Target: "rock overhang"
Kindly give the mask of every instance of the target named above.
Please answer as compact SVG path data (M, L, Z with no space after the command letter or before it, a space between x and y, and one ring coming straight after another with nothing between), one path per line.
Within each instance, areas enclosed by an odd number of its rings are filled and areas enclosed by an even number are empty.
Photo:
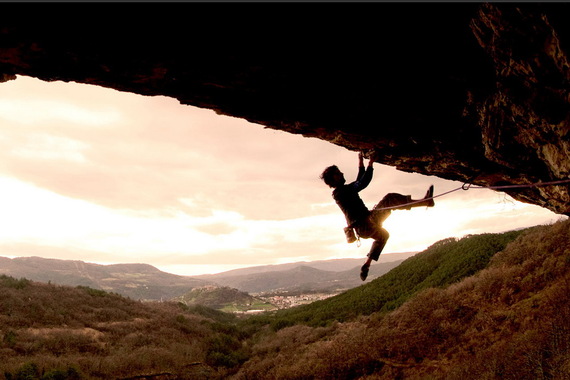
M5 80L21 74L49 81L59 80L87 83L145 95L166 95L186 104L211 109L218 113L238 117L272 128L310 137L316 137L351 150L377 153L377 162L405 170L483 186L526 185L530 186L503 190L516 199L541 206L561 214L570 215L570 185L536 187L531 184L570 179L570 110L568 48L570 44L570 31L563 20L570 14L570 5L562 3L436 3L314 4L150 3L132 4L119 8L110 4L34 4L4 4L11 12L0 28L0 72ZM31 18L26 12L33 10L44 16Z

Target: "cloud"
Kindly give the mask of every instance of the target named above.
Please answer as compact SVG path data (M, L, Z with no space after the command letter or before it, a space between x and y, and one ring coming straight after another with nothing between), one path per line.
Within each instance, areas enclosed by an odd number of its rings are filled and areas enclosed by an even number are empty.
M85 163L86 161L83 151L85 151L88 145L79 141L63 137L37 133L28 134L26 141L19 145L14 146L7 154L17 158L28 159L34 161L67 161L79 163Z
M237 231L238 229L237 227L225 222L217 222L201 225L193 227L198 231L211 235L228 235L232 233Z
M92 106L87 106L84 104L76 105L67 100L56 100L36 98L31 95L27 94L25 98L16 99L12 98L4 98L0 100L0 114L3 115L3 119L14 124L29 125L35 125L39 123L56 121L62 123L72 123L90 127L101 125L107 125L117 121L118 117L118 112L111 108L98 109ZM12 95L16 97L21 94L17 92Z
M180 105L176 100L163 97L148 97L107 90L96 89L85 105L75 98L73 106L59 95L60 86L55 86L52 94L45 87L54 85L26 78L18 78L17 82L23 81L25 90L51 97L52 108L64 109L69 106L76 115L80 106L86 107L84 114L93 114L92 118L101 121L96 128L88 128L76 118L73 124L60 111L49 118L39 119L25 128L15 127L12 122L0 125L3 170L11 175L63 195L92 202L106 207L137 210L179 208L185 199L201 200L203 207L233 210L248 217L259 219L275 218L280 219L298 216L304 213L305 202L317 202L321 194L313 186L321 169L323 160L334 147L327 143L264 128L241 119L216 115L211 111ZM39 100L2 114L7 120L25 119L27 115L41 114L45 107L35 108ZM121 104L113 112L114 117L97 117L92 104L97 104L102 113L106 115L105 101L110 101L110 92L113 104ZM9 86L17 83L8 83L0 86L0 102L14 96ZM21 91L20 96L25 100L25 92Z
M54 258L62 260L76 260L93 263L101 264L112 263L116 263L116 257L111 252L96 251L85 249L78 247L68 247L60 245L44 245L31 242L17 242L13 243L0 243L0 248L1 256L6 257L31 257Z

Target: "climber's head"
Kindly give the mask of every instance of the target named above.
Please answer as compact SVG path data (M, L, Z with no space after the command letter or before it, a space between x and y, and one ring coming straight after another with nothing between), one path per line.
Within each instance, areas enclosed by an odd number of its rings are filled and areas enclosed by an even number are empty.
M329 187L335 188L339 186L344 185L346 181L345 180L344 175L335 164L326 168L322 173L320 177Z

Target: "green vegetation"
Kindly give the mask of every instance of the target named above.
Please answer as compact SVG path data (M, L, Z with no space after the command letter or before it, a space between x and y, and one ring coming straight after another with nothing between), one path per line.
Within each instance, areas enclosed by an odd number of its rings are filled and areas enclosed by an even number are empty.
M9 276L4 275L0 275L0 286L7 288L19 289L23 289L27 287L30 283L30 281L24 278L22 278L18 280Z
M169 371L178 374L187 374L197 370L215 372L211 367L203 367L212 360L206 356L213 353L209 341L233 334L235 329L222 329L217 326L232 326L231 319L224 313L209 311L207 316L202 316L199 310L172 303L143 303L125 298L119 295L83 287L71 287L29 282L27 286L13 286L22 282L4 278L0 283L0 354L3 358L1 368L6 379L72 378L70 373L77 377L102 379L126 377L148 372L153 373ZM187 366L192 363L204 363L204 366Z
M570 221L520 231L445 239L409 259L382 277L332 298L291 309L265 313L260 316L239 316L203 306L171 302L144 303L90 288L59 286L0 276L0 354L2 358L0 379L98 379L119 378L220 379L322 379L326 378L423 379L479 379L483 378L536 379L570 379Z
M310 327L297 324L274 332L266 330L259 334L250 360L243 365L234 379L267 378L291 379L338 378L411 379L570 379L570 246L570 221L517 232L518 238L492 257L487 267L462 280L449 278L449 285L441 286L448 268L458 267L457 257L437 253L445 246L452 248L461 242L446 241L437 243L412 261L415 268L432 267L416 280L401 278L400 282L420 290L395 310L363 315L324 327ZM429 280L440 287L415 286ZM482 239L492 245L494 235L484 235ZM472 264L459 265L469 273ZM499 233L498 248L505 236ZM442 268L436 276L434 268Z
M77 380L81 379L79 372L73 367L68 367L66 370L60 369L51 370L41 374L38 366L34 363L24 363L13 375L10 373L5 373L6 380L36 380L34 379L43 380Z
M276 307L269 303L260 300L246 305L238 304L233 304L227 305L220 309L221 311L229 313L241 313L251 311L270 311L275 309Z
M343 322L361 315L369 315L376 312L384 313L396 309L412 296L422 290L431 287L443 287L458 281L479 271L487 265L491 257L522 233L521 230L500 234L488 234L468 236L460 240L450 238L435 243L425 251L410 258L383 276L365 285L352 289L332 298L291 309L281 310L271 317L264 316L252 318L267 320L275 330L298 324L306 324L312 326L323 326L338 321ZM257 323L257 321L249 320L244 323Z
M275 309L275 306L262 300L252 296L247 293L228 287L220 287L211 285L193 289L182 296L173 299L186 305L201 305L218 310L226 312L246 312L250 310L270 310Z

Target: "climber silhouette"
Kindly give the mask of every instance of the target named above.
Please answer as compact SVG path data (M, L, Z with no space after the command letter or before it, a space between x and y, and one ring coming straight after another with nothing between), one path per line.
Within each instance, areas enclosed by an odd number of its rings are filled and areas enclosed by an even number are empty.
M362 281L366 280L372 260L377 261L389 237L389 232L382 227L382 223L391 213L391 209L402 210L409 210L413 207L434 207L432 184L423 199L413 200L410 195L404 195L396 193L388 193L371 211L367 208L358 193L369 185L372 180L374 157L369 157L368 165L365 170L363 159L363 153L358 154L358 175L356 181L347 184L343 174L336 165L329 166L322 173L320 177L329 187L334 188L332 196L344 214L348 225L346 230L350 231L355 230L360 238L372 238L374 241L367 256L367 260L361 268L360 277Z

